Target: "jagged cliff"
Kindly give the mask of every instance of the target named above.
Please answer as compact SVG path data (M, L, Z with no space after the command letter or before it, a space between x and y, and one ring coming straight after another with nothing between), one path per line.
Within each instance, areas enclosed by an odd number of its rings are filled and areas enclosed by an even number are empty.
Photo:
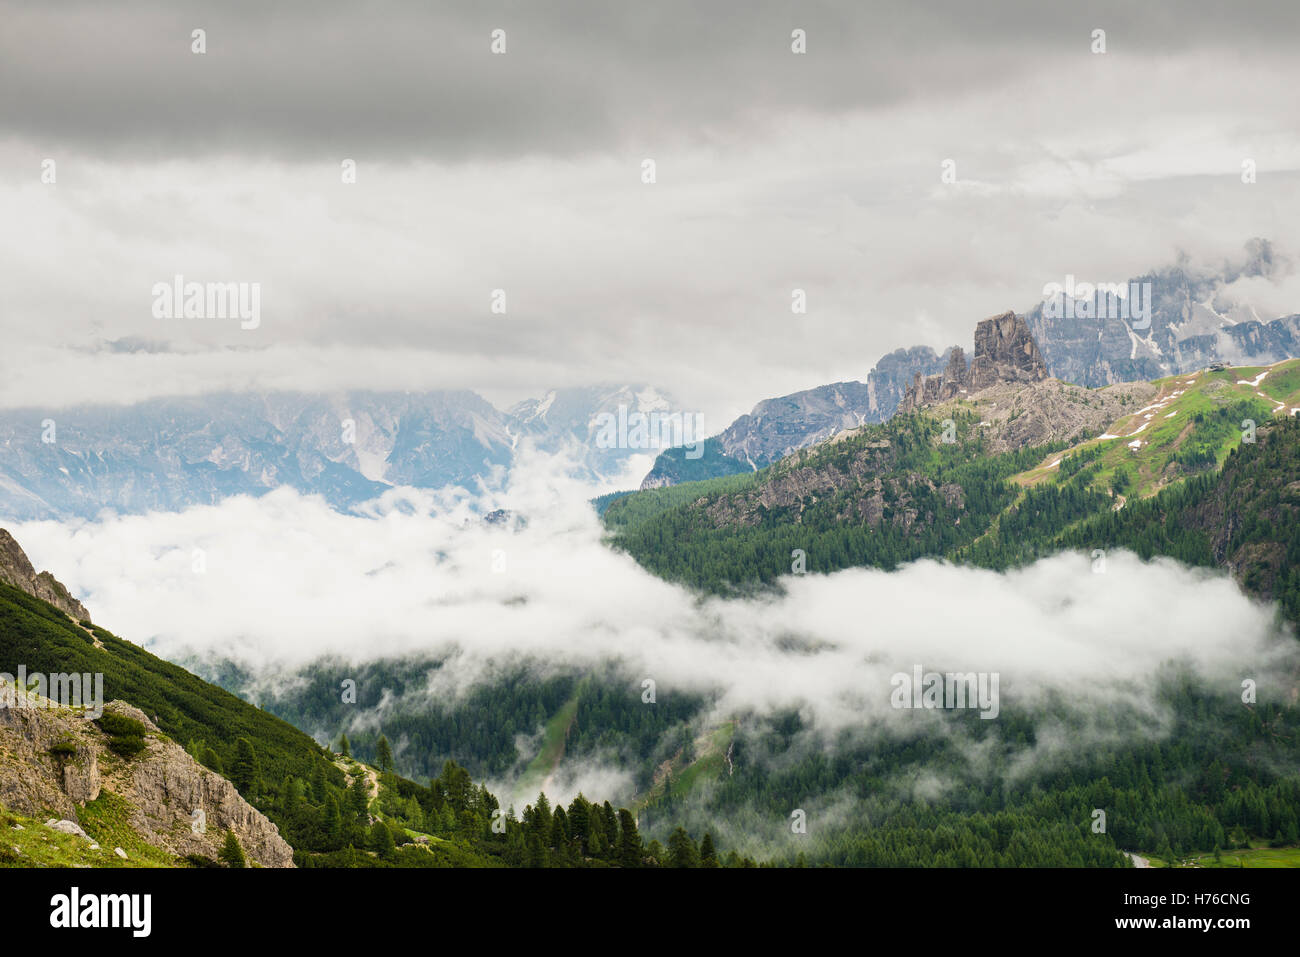
M121 798L129 807L129 826L146 843L179 857L194 854L216 859L226 830L233 831L248 858L265 867L293 867L293 852L272 822L246 802L227 779L198 764L185 750L164 735L144 713L123 701L105 704L103 712L138 721L145 729L143 751L129 758L113 752L110 737L96 723L69 709L56 707L0 707L0 803L15 813L39 817L53 814L68 821L79 822L78 810L107 792ZM85 826L89 840L101 840L92 823ZM196 811L202 811L202 827L195 829ZM105 835L101 842L107 847L112 839Z
M65 586L48 571L37 573L23 550L7 530L0 528L0 582L17 588L56 607L78 621L90 620L90 614L83 604L71 595Z
M917 374L899 406L899 412L910 412L931 404L965 396L1002 384L1029 384L1050 378L1046 363L1024 320L1013 312L1008 312L977 323L974 339L974 354L968 368L963 350L959 347L952 348L947 366L939 375Z

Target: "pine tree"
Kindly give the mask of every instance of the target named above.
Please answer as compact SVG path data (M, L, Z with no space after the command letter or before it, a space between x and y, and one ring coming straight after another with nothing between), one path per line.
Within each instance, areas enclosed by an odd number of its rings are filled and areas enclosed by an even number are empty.
M328 849L335 849L341 845L343 836L342 819L338 803L332 795L325 800L322 825L323 834Z
M313 802L317 804L322 804L326 801L327 794L326 779L324 769L324 764L317 760L313 765L311 780L311 793Z
M232 831L227 830L222 847L219 853L219 860L229 868L246 868L246 862L244 854L238 840Z
M580 842L584 851L588 850L588 840L590 825L590 817L591 805L580 792L569 807L568 819L570 834Z
M338 752L345 757L351 757L350 744L345 733L341 734L337 749Z
M213 748L204 746L202 756L201 763L208 768L220 774L223 773L223 764L218 754Z
M537 834L544 842L549 839L553 827L551 805L544 793L540 793L536 804L532 810L530 825L532 831Z
M367 778L363 773L359 773L353 777L348 794L348 803L355 820L360 823L366 823L368 817L369 797L369 787Z
M646 855L648 860L653 861L653 866L662 867L666 865L667 859L667 853L665 849L658 840L652 840L646 848Z
M700 846L700 866L706 868L717 868L719 865L711 833L706 832Z
M376 746L376 765L381 773L389 773L393 771L394 766L393 755L388 741L386 737L381 734Z
M386 824L381 820L377 820L371 828L370 839L370 846L383 860L391 859L395 854L395 843L392 833Z
M644 853L641 837L638 832L636 822L630 811L621 808L618 812L619 830L619 843L618 860L623 867L634 868L642 866Z
M693 841L683 827L678 826L669 837L669 864L674 868L696 868L699 864L699 858L697 849Z
M235 763L231 767L230 780L240 792L246 796L254 795L258 788L260 773L257 758L252 744L247 737L240 737L237 742Z

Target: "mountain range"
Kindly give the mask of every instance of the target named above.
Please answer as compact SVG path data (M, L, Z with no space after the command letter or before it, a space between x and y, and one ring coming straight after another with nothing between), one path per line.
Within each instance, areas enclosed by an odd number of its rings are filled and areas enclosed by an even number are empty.
M334 507L344 511L397 485L433 490L458 485L474 491L499 485L524 440L550 452L571 451L576 474L591 480L618 474L626 457L654 450L601 446L595 440L595 418L602 412L648 413L673 408L672 400L651 388L624 387L560 389L502 413L475 392L355 392L330 395L284 392L155 399L128 406L93 405L54 410L29 408L0 411L0 514L11 520L89 518L106 508L122 513L181 509L241 494L257 496L283 486L322 496Z
M1047 375L1062 381L1093 388L1121 382L1148 381L1222 362L1234 365L1266 365L1300 355L1300 314L1261 319L1256 308L1225 297L1225 287L1244 279L1276 280L1290 268L1266 240L1251 241L1240 262L1224 263L1218 270L1195 269L1185 260L1118 285L1138 292L1146 313L1140 319L1123 316L1112 298L1092 284L1066 309L1052 309L1074 284L1021 313L1030 338L1040 352ZM879 361L863 382L842 382L764 401L709 442L703 461L685 462L680 450L664 451L640 486L645 489L753 470L770 464L797 449L811 446L845 428L886 421L899 408L917 376L936 376L966 359L957 345L939 355L926 346L894 351Z
M397 485L434 490L456 485L472 491L499 487L523 445L569 454L574 475L593 481L619 482L633 455L659 453L640 485L646 489L756 470L847 429L889 420L919 377L951 375L966 356L958 345L939 353L917 345L884 355L861 381L838 382L762 401L700 446L681 448L653 433L650 442L601 442L598 435L601 416L684 412L672 397L645 384L560 388L502 411L472 391L226 394L154 399L132 405L91 405L53 410L33 408L0 410L0 515L12 520L91 518L106 508L122 513L181 509L238 494L259 495L283 485L323 497L335 509L349 510ZM1300 354L1300 315L1265 318L1224 291L1237 280L1276 280L1289 268L1265 240L1249 243L1242 260L1208 271L1180 262L1129 281L1147 308L1141 320L1114 314L1114 301L1097 289L1061 310L1048 298L1020 315L1051 377L1084 387L1149 380L1215 364L1267 364Z

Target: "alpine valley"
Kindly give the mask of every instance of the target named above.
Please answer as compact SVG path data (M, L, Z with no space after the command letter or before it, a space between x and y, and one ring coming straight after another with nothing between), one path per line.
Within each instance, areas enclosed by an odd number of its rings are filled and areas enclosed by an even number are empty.
M584 524L501 512L457 535L490 535L495 552L525 568L517 584L429 586L429 625L472 608L460 637L392 653L372 650L369 634L272 673L252 656L206 647L168 662L100 625L73 591L32 565L13 536L0 532L0 672L103 674L105 704L98 718L42 689L12 688L29 706L0 709L0 797L6 822L3 862L107 866L758 866L1297 866L1300 857L1300 315L1260 316L1224 288L1284 268L1267 243L1253 242L1240 262L1209 274L1180 263L1133 279L1150 285L1149 325L1109 316L1102 295L1064 320L1043 305L977 320L969 345L898 349L863 377L764 400L703 445L662 450L640 487L596 498ZM290 489L350 514L390 489L459 487L467 497L508 480L521 440L565 460L566 474L591 486L626 472L630 450L600 448L593 438L600 413L676 409L658 390L642 386L559 390L501 413L474 393L220 396L0 415L0 514L7 523L73 521L88 536L101 509L146 515ZM1002 694L996 709L890 692L913 669ZM537 540L555 557L587 534L592 551L543 562L553 594L525 574ZM493 644L492 627L518 621L534 643ZM436 570L459 567L454 545L429 544ZM57 420L58 442L40 443L41 419Z

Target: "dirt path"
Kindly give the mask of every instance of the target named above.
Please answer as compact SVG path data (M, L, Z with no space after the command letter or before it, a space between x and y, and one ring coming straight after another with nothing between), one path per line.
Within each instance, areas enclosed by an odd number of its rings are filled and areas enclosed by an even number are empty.
M1128 852L1123 852L1133 863L1135 868L1150 868L1151 866L1148 859L1136 854Z

